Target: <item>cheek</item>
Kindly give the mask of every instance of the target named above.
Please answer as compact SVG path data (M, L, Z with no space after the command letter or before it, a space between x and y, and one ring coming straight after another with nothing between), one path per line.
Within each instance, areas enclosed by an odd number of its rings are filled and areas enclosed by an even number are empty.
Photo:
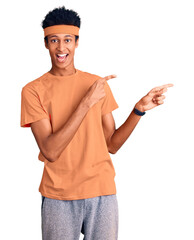
M53 48L51 48L49 49L50 55L54 55L55 53Z
M58 44L56 43L50 43L49 46L50 51L52 52L56 49Z
M74 44L71 49L71 52L74 53L76 48L76 46Z
M75 43L73 43L68 46L68 47L71 52L74 52L76 47Z
M51 48L49 50L50 54L54 53L53 52Z

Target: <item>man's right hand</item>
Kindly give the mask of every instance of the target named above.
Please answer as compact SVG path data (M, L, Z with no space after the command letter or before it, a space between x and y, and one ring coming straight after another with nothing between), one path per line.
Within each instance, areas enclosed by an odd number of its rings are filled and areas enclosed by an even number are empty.
M70 142L77 131L80 125L87 113L90 107L92 106L105 96L104 85L105 81L106 81L117 76L111 75L104 78L101 78L94 82L94 83L88 90L86 94L76 109L60 129L59 129L53 133L53 130L49 119L42 119L31 123L31 129L34 135L40 150L44 156L48 161L52 162L56 161L67 146ZM82 101L84 101L84 105L83 103Z
M105 92L104 87L105 81L109 81L108 80L116 77L116 75L112 74L114 75L110 75L103 78L101 78L97 80L91 85L83 99L84 103L86 103L90 108L95 104L101 100L105 95Z

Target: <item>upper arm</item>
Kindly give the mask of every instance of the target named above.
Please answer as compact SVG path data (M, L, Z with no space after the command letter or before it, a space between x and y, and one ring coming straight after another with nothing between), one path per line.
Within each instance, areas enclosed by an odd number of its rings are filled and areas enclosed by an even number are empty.
M34 122L30 124L32 132L34 136L39 148L41 152L44 156L46 158L51 161L53 161L50 158L50 154L47 148L46 147L46 141L48 137L52 132L52 128L49 119L45 118Z
M102 123L104 134L106 141L109 152L113 153L112 147L110 143L110 141L112 136L115 131L115 122L113 117L112 112L109 112L109 113L102 115Z

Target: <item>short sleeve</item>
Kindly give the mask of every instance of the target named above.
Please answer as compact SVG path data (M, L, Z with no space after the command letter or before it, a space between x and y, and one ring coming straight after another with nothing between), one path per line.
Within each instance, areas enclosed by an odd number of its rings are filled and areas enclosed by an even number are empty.
M116 101L110 88L110 87L106 81L104 85L106 96L104 98L101 109L101 114L103 115L108 113L118 108L119 107Z
M30 127L30 125L31 123L42 119L47 118L49 119L49 115L45 110L42 105L40 101L40 99L37 93L34 89L25 86L25 87L22 88L21 95L21 117L20 126L23 127Z

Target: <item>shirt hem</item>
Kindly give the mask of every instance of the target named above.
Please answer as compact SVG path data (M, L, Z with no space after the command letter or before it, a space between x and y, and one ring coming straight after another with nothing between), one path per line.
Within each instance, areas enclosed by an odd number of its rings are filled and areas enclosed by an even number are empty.
M54 199L59 200L77 200L81 199L92 198L100 196L108 195L112 195L117 193L116 191L112 191L108 193L96 193L84 195L78 196L73 196L67 197L54 195L45 193L41 191L38 191L42 194L41 195L45 197Z

